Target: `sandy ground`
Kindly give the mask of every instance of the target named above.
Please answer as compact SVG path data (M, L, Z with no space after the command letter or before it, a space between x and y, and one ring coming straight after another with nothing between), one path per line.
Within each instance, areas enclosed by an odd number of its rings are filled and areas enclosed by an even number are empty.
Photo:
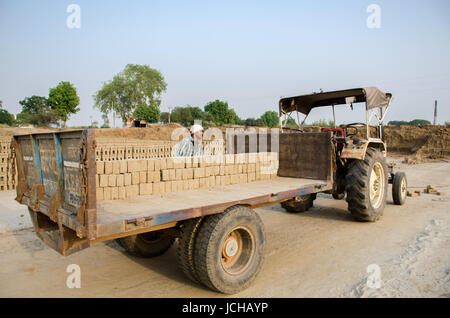
M408 198L404 206L393 205L390 194L383 218L376 223L361 223L354 221L346 210L346 202L333 200L330 195L320 195L315 202L315 207L305 214L289 214L284 212L279 205L257 209L265 225L267 243L266 258L259 276L250 288L234 296L241 297L450 297L450 196L441 197L423 193L420 197ZM164 255L153 259L141 259L127 255L114 241L99 243L90 248L67 257L63 257L42 243L29 227L31 223L26 208L14 202L14 192L0 192L0 297L225 297L188 281L177 269L174 247ZM442 162L407 166L399 163L399 168L407 173L409 185L414 191L429 184L444 186L440 190L450 193L450 164ZM66 285L68 264L78 264L81 269L81 289L69 289ZM376 264L380 270L381 288L369 288L366 281L374 274L366 269L372 264Z

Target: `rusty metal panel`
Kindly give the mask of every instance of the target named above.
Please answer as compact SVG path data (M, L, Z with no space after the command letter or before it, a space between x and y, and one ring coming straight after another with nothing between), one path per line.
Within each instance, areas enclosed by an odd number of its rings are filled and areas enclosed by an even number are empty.
M324 132L322 133L282 133L279 137L279 165L278 176L284 177L307 178L311 179L332 180L333 155L332 132Z

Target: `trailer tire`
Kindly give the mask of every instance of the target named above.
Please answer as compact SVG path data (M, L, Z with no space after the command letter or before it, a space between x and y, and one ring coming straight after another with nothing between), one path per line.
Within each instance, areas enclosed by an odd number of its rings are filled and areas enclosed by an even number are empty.
M348 171L346 178L346 188L348 208L354 218L359 221L370 222L375 222L382 216L386 201L387 187L388 180L387 175L387 166L385 158L378 149L368 148L364 160L355 160L349 164Z
M206 286L216 291L228 294L233 294L245 289L253 282L260 270L264 259L265 241L265 235L263 225L259 216L252 210L243 206L233 206L222 213L206 217L201 226L195 241L194 258L195 269L201 282Z
M197 236L199 228L204 218L196 218L184 222L181 228L181 235L178 240L177 249L177 256L178 266L185 275L191 280L197 283L201 283L195 270L194 261L194 254L195 240Z
M312 207L313 207L313 202L316 198L316 193L312 193L314 194L309 194L301 196L282 202L281 203L282 208L286 210L287 212L292 213L296 213L305 212Z
M406 176L404 172L397 172L396 174L395 172L392 182L392 192L393 200L396 205L402 205L405 203L407 194L407 181Z
M125 237L117 239L116 240L125 250L131 254L142 257L147 258L155 257L164 254L172 245L174 241L174 238L170 236L166 236L159 233L161 231L154 231Z

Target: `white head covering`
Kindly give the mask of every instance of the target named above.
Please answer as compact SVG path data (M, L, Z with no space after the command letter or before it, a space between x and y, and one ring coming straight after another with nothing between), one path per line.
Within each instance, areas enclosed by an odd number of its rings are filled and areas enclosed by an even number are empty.
M191 134L194 134L199 131L203 130L203 127L202 126L198 124L194 124L194 126L193 124L190 130Z

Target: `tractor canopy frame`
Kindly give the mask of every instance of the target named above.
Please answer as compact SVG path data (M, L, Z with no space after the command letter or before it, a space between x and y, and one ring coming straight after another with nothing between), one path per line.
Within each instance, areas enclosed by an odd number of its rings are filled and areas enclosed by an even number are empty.
M299 127L303 124L312 109L317 107L332 106L333 110L333 119L335 122L334 110L334 106L364 102L366 106L366 127L367 139L370 140L370 133L369 124L373 117L377 118L380 135L376 139L382 139L381 132L382 123L392 100L392 94L383 92L375 87L368 87L364 88L357 88L344 90L316 93L283 98L279 102L279 115L280 127L282 131L287 122L288 118L292 119L291 115L294 111L297 112L297 121L299 124L298 113L300 112L306 116ZM283 115L285 119L283 124Z

